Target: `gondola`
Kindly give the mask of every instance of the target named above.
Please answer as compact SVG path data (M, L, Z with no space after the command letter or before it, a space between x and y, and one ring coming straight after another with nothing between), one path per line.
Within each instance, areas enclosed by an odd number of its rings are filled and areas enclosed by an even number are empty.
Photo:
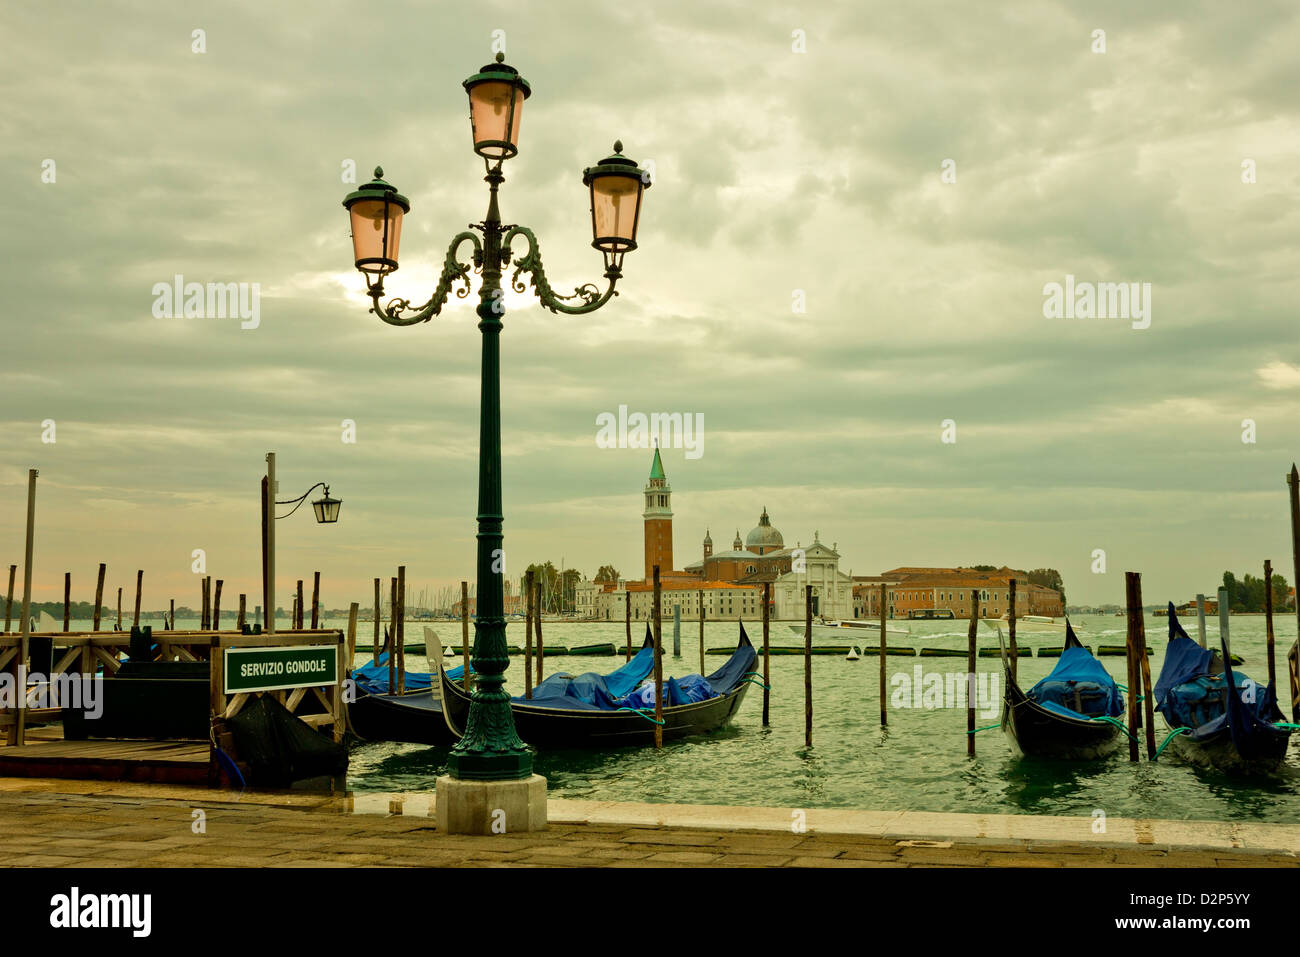
M1276 726L1285 719L1277 705L1274 686L1263 687L1244 674L1234 673L1225 637L1221 636L1221 651L1203 648L1191 639L1178 621L1173 604L1168 603L1169 641L1161 671L1154 690L1155 709L1161 713L1173 736L1168 746L1190 763L1235 772L1273 772L1283 760L1289 743L1290 729Z
M646 745L654 743L654 707L644 686L616 695L627 685L596 681L597 675L584 675L575 679L555 676L538 685L532 699L512 698L511 707L517 732L524 742L539 748L597 748ZM663 705L663 739L667 741L712 731L724 725L739 709L752 676L757 655L741 624L736 650L718 670L706 677L695 675L680 679L664 679L665 700L671 703L695 688L711 695L703 700ZM470 707L470 695L444 675L441 680L444 719L458 738L465 727ZM640 652L653 667L653 646L647 628L647 646Z
M1116 721L1123 712L1123 700L1116 682L1096 658L1079 642L1067 620L1064 648L1052 671L1027 692L1022 691L1013 675L1005 644L1002 648L1005 682L1001 726L1015 749L1024 756L1075 760L1090 760L1105 757L1118 747L1121 730Z
M405 676L406 691L402 694L390 693L387 680L387 654L383 653L377 662L353 670L358 697L348 707L349 722L354 733L361 738L371 741L393 741L446 746L454 744L459 737L444 718L441 691L435 694L430 673L408 672ZM634 684L645 678L653 666L652 651L645 651L613 674L602 677L606 680L622 673L624 682ZM463 674L463 665L452 669L439 669L440 676L457 689ZM426 639L435 650L434 662L442 661L442 650L432 630L425 627ZM653 649L653 641L647 628L646 648Z

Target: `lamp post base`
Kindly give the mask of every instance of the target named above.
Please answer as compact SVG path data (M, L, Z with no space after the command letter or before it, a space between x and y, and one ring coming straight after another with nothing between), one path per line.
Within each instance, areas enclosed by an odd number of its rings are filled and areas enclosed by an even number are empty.
M529 777L515 780L487 781L463 780L443 775L436 780L436 822L439 833L485 835L546 830L547 824L546 779L535 773Z

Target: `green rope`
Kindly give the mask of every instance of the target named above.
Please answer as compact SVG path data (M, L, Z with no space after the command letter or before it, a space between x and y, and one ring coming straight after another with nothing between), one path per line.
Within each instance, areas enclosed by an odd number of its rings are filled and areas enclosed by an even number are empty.
M1088 720L1099 721L1103 721L1112 724L1118 728L1131 738L1137 740L1131 733L1122 721L1115 717L1102 715L1104 716L1086 716Z
M1187 727L1181 727L1171 731L1164 741L1155 752L1155 758L1159 757L1166 747L1177 735L1185 733L1192 733L1194 729Z
M627 707L619 707L617 711L629 711L635 713L657 725L664 725L666 721L657 719L650 715L645 713L650 710L649 708L643 709L638 709Z
M1276 722L1274 725L1275 728L1291 731L1300 730L1300 724L1289 723L1285 722Z
M971 734L1002 727L1000 722L997 724L992 725L982 728L978 728L966 733Z
M747 676L743 679L743 683L748 683L755 684L765 690L770 690L770 686L759 680L755 674L751 676Z

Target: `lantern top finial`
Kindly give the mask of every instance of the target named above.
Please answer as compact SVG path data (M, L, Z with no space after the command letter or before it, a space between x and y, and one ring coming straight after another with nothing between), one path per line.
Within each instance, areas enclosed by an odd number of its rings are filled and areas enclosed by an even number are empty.
M503 51L498 51L495 56L495 61L498 63L504 63L505 55Z
M615 153L621 154L623 149L623 145L621 140L615 140L613 148Z

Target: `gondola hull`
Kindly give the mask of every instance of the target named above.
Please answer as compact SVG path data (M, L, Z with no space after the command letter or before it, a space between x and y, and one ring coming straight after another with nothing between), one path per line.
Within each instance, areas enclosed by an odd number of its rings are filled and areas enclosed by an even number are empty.
M452 745L456 740L442 715L441 704L428 689L403 695L382 695L363 694L348 707L349 721L354 732L360 737L369 741L394 741L433 745Z
M1068 760L1091 760L1103 758L1114 752L1120 744L1120 729L1110 722L1072 719L1049 710L1036 703L1021 690L1011 674L1007 671L1001 725L1014 749L1023 756Z
M595 711L532 707L513 701L511 707L517 732L525 743L541 749L594 748L653 745L655 724L646 717L631 711ZM743 683L727 694L704 701L664 708L663 740L668 741L716 730L727 723L741 706L748 684ZM445 678L442 683L447 722L460 736L468 717L470 700L463 690Z
M1168 747L1178 758L1200 768L1216 770L1232 774L1265 775L1275 772L1284 761L1289 742L1289 735L1278 733L1262 738L1255 753L1250 757L1242 756L1233 741L1230 729L1226 727L1217 733L1198 740L1186 734L1175 735ZM1166 733L1172 730L1166 722Z

